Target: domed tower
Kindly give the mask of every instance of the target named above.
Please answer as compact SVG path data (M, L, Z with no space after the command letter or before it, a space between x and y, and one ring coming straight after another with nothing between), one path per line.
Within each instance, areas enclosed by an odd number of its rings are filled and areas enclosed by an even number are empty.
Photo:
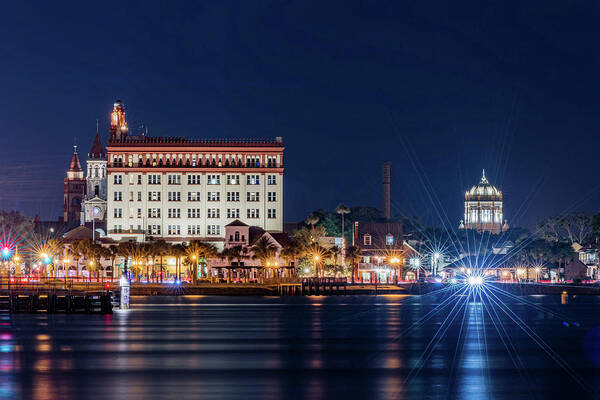
M125 116L124 106L121 100L117 100L114 104L110 122L110 139L111 141L124 139L127 135L128 129Z
M464 218L459 227L461 229L474 229L480 232L500 233L508 229L507 221L503 219L503 199L502 192L488 182L484 169L480 182L465 193L465 201Z
M82 206L82 202L85 192L85 184L84 173L81 167L77 152L77 146L74 146L74 152L64 180L64 200L63 204L64 222L79 222Z

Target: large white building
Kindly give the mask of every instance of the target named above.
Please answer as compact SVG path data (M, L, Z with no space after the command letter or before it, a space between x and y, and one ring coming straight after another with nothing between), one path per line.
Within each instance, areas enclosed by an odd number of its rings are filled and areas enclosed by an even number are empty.
M249 225L276 232L283 230L283 144L281 138L270 141L193 140L176 137L165 138L129 135L122 103L116 102L111 117L110 139L107 148L107 235L114 240L130 240L143 241L162 238L168 241L181 242L195 239L218 243L224 242L226 225L237 219Z

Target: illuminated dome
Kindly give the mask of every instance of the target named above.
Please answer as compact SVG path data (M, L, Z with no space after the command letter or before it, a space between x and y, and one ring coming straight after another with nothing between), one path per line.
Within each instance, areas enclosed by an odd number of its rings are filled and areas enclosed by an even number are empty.
M480 182L465 193L465 201L502 201L502 192L494 186L490 184L485 175L485 170L483 170L482 176Z
M508 229L508 225L507 221L503 219L503 205L502 192L489 183L485 175L485 171L483 171L480 182L465 193L464 218L459 225L459 229L473 229L482 232L500 233Z

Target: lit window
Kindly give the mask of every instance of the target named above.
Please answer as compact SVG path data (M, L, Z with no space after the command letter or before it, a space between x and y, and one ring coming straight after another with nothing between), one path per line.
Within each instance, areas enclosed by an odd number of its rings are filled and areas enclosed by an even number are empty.
M370 246L372 240L371 235L367 234L365 234L363 238L363 241L364 245Z
M394 244L394 236L390 234L389 234L387 235L386 236L386 245L390 246Z

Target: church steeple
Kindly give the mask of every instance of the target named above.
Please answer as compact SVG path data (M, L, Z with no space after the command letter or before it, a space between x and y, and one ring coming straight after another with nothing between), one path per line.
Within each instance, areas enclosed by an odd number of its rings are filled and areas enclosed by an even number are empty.
M77 146L75 145L72 157L64 181L64 197L63 206L64 222L74 222L79 221L80 217L82 200L85 193L85 184L84 175L78 155L77 150Z
M77 150L77 145L74 145L74 150L72 158L67 173L67 179L83 179L84 175L78 155Z
M114 104L112 114L111 112L110 133L110 140L120 140L127 136L128 128L126 121L125 115L124 106L121 100L117 100Z
M91 159L104 159L106 158L106 154L100 138L99 133L96 133L96 135L91 149L89 153L88 154L88 158Z

